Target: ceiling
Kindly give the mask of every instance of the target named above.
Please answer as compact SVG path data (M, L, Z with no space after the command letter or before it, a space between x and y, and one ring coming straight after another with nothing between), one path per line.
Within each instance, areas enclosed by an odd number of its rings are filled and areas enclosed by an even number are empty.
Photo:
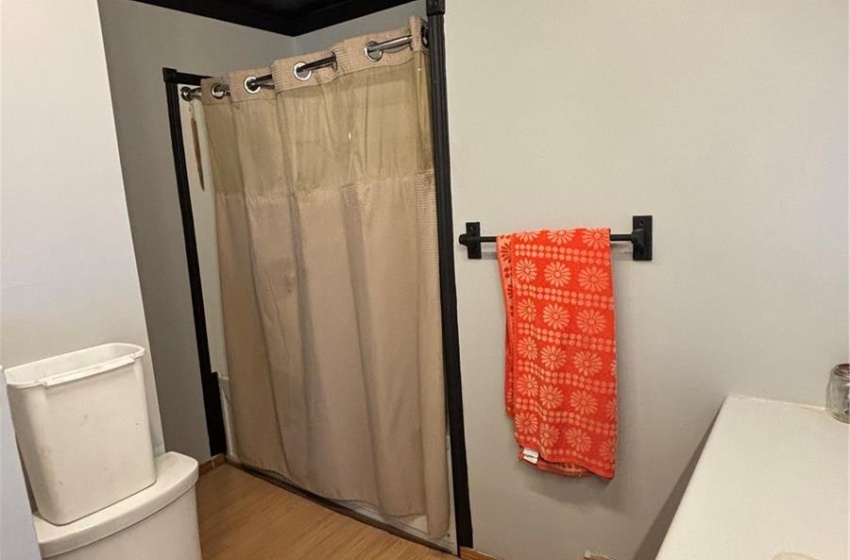
M135 0L145 3L283 34L291 36L295 36L409 2L412 0Z

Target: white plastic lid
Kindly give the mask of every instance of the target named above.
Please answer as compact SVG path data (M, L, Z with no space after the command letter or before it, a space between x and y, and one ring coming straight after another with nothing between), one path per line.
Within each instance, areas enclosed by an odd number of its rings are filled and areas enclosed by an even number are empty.
M195 459L173 452L169 452L156 458L157 479L153 485L115 504L67 525L58 526L50 524L35 513L33 519L42 556L48 558L80 548L112 535L147 518L174 502L194 486L198 478L198 464Z
M122 365L131 363L136 359L144 355L145 349L137 345L122 343L110 343L64 354L6 369L7 384L11 387L18 389L24 389L40 385L49 386L79 379L114 369Z

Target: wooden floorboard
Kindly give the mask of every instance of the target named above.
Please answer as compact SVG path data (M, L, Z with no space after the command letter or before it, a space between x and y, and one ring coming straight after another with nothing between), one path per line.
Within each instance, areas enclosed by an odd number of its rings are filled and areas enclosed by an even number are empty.
M392 535L384 531L332 511L242 471L230 465L224 465L202 475L197 486L200 533L204 560L287 560L310 559L335 560L404 560L450 559L454 557Z

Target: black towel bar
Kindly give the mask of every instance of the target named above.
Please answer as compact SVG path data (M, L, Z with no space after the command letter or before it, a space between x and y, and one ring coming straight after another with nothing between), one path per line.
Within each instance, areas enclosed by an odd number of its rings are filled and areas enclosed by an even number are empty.
M652 261L653 235L653 218L650 214L642 216L633 216L633 232L626 234L610 234L611 242L629 242L633 244L633 261ZM496 243L496 236L480 236L480 222L466 222L466 233L460 235L458 241L467 248L469 259L481 259L481 243Z

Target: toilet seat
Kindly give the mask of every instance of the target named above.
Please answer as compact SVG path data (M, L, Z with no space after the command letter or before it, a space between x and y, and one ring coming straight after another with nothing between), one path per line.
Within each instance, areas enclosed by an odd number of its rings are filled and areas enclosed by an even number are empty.
M157 479L153 485L117 503L69 524L60 526L51 524L35 514L33 518L40 549L43 556L48 558L84 547L112 535L146 519L174 502L184 494L193 488L198 479L198 463L194 459L177 453L170 452L156 458Z

